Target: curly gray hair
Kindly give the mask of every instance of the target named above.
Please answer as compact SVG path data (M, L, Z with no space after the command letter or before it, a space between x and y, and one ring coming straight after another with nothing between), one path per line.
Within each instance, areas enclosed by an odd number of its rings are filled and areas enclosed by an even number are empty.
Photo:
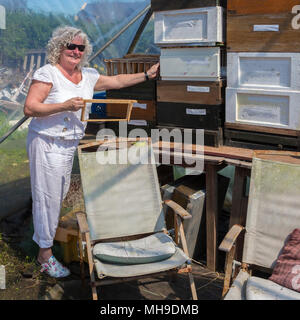
M82 39L85 46L85 50L81 60L77 67L79 69L84 66L88 65L88 58L92 52L92 47L89 42L87 35L81 30L74 27L68 26L58 27L53 31L52 36L48 42L47 47L47 58L50 64L54 65L58 63L60 58L60 55L63 49L67 44L72 42L75 37L78 36Z

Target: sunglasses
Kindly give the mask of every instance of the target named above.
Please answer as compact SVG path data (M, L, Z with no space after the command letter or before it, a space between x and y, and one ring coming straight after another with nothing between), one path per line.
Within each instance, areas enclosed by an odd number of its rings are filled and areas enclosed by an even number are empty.
M79 51L82 52L85 50L85 45L79 45L71 43L70 43L66 45L66 48L69 50L75 50L77 47Z

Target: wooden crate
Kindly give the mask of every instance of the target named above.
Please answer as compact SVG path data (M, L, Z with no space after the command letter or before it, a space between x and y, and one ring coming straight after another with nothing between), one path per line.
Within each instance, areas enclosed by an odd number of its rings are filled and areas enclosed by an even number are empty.
M187 48L161 48L160 65L160 74L162 80L207 81L219 81L224 74L224 68L226 55L225 55L223 50L219 47L191 47Z
M299 18L297 8L295 6L299 5L299 1L295 0L241 0L232 0L228 2L227 11L227 51L244 52L298 52L300 44L299 29Z
M138 102L133 104L133 106L130 118L132 120L146 120L155 121L156 119L156 105L155 101L145 100L138 100ZM118 118L122 118L126 117L127 109L127 104L121 105L123 104L108 104L110 103L106 104L106 113L109 118L113 117Z
M119 89L106 90L106 97L108 98L125 99L146 100L156 100L156 80L152 80L150 81L143 82L129 87Z
M192 215L192 219L189 219L189 223L184 223L184 228L187 239L188 251L191 257L196 260L206 260L206 214L205 216L206 207L205 198L203 206L201 200L202 191L206 195L206 177L205 173L200 175L185 175L174 182L176 183L162 185L161 190L163 200L171 199L182 206L184 208ZM219 222L218 239L223 239L228 230L228 224L224 223L224 219L228 218L224 216L223 207L230 179L219 174L217 174L218 186L218 214ZM173 220L173 215L168 214L166 217L167 228L172 226ZM163 211L166 213L171 210L165 206Z
M231 123L247 124L252 125L285 129L298 130L300 127L300 110L299 105L300 95L300 91L281 91L256 89L230 88L226 87L226 122Z
M213 46L219 43L224 43L224 9L219 6L215 7L211 7L190 9L164 11L156 12L154 16L154 42L157 46L180 45L206 45Z
M215 106L209 105L192 104L184 103L161 102L157 102L157 113L156 111L157 123L158 125L177 126L188 128L202 129L215 130L222 126L224 122L224 117L225 105L219 105Z
M106 64L107 74L110 76L120 74L131 74L135 73L144 72L148 70L151 66L159 62L159 55L150 55L134 54L130 54L120 58L108 59L104 60Z
M176 102L201 104L212 105L217 105L224 104L225 96L225 81L222 80L214 82L210 81L205 82L197 81L176 81L159 80L157 83L157 101L164 102Z
M204 145L209 146L215 147L219 147L223 145L223 128L220 127L215 130L204 129ZM184 142L183 139L184 135L183 131L187 129L192 130L192 144L197 144L198 142L196 138L196 130L198 129L185 128L177 126L176 126L157 125L156 128L160 130L167 129L170 133L175 129L179 129L181 132L182 138L182 142ZM164 135L162 135L160 140L164 141Z
M226 7L227 0L171 0L173 1L167 0L151 0L151 7L153 11L175 10L183 9L196 8L204 7L217 6L224 6Z
M300 90L300 75L299 71L300 59L300 53L294 53L270 52L266 53L252 52L229 52L227 55L227 83L228 87L236 88L240 87L257 88L268 90L272 89L277 90Z
M224 133L224 137L225 145L241 148L264 150L285 150L300 151L300 131L294 130L279 129L247 125L234 124L230 123L225 123Z

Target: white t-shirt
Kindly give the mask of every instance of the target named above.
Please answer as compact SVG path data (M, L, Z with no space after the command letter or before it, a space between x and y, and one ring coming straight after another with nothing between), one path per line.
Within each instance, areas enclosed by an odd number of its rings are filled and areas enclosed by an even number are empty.
M95 85L100 75L95 68L82 68L82 79L79 84L75 84L66 78L57 67L50 64L47 64L35 71L32 79L53 84L48 96L43 103L48 104L65 102L67 100L74 97L81 97L84 99L92 99ZM60 112L50 115L42 117L33 117L30 123L29 128L37 133L53 137L59 137L67 140L80 139L84 136L84 131L87 124L86 122L81 122L81 114L82 110L81 109L76 112L68 111ZM85 119L87 119L90 111L91 104L87 104L85 115Z

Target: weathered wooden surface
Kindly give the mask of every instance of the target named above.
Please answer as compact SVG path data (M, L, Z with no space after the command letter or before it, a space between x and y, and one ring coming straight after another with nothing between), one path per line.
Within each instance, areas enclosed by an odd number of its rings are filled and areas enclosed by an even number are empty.
M299 4L299 0L250 0L252 1L246 0L230 0L227 5L227 9L229 13L241 14L271 14L286 13L291 12L291 10L294 6Z
M200 81L166 81L158 80L157 83L157 101L164 102L170 102L193 103L197 104L218 105L223 104L225 96L225 85L224 81L220 81L212 82L208 81L204 82Z
M223 129L220 127L215 130L210 130L204 129L204 145L206 146L219 147L223 145ZM201 141L197 141L197 136L196 131L197 129L186 128L169 126L163 126L157 125L157 129L161 130L166 129L170 132L175 129L179 129L183 135L184 130L187 129L192 130L192 141L190 141L194 144L201 143L202 145L202 139Z
M216 6L226 6L226 4L227 0L171 0L173 1L167 0L151 0L151 7L153 11L173 10L182 9L186 9L203 7Z
M128 74L143 72L147 71L150 67L159 62L159 55L154 55L130 54L122 58L118 58L105 60L107 71L107 75Z
M253 52L298 52L300 43L299 30L292 27L292 20L295 19L294 23L298 24L296 14L291 12L295 5L299 5L299 1L295 0L280 0L276 1L270 0L256 0L252 1L242 0L233 0L228 2L227 21L227 51L246 52L246 51ZM279 27L279 31L253 31L254 25L274 25Z
M275 150L285 150L300 151L300 135L298 136L286 135L273 133L263 132L257 132L254 130L249 131L247 130L240 130L225 128L224 131L224 135L225 145L236 147L242 147L250 149Z
M144 82L128 87L120 89L117 89L107 90L106 93L107 98L118 98L129 99L150 100L155 100L156 98L156 83L155 79L150 81Z
M204 146L203 152L205 157L208 156L217 157L221 163L223 161L226 159L232 159L251 162L253 157L254 151L249 149L235 148L227 146L215 147L208 146ZM181 152L185 151L196 155L197 150L197 146L190 144L183 144L172 142L168 142L161 141L153 143L153 147L154 151L165 150L170 150L170 152Z
M276 134L281 135L292 136L297 137L300 133L298 130L293 130L280 128L276 128L259 126L251 125L236 123L231 123L225 122L224 127L230 129L242 130L249 131L267 133Z
M216 271L217 265L217 243L218 223L217 225L218 217L218 202L216 201L218 198L218 186L217 175L218 167L214 165L207 164L205 168L206 174L206 219L207 241L207 267L211 270Z

